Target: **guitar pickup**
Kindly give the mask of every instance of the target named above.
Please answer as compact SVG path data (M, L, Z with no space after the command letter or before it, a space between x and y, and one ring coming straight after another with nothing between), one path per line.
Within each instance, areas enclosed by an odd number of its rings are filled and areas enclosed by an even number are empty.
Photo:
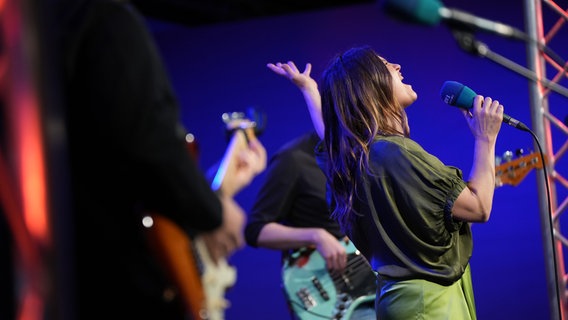
M310 295L309 291L305 288L302 288L296 292L296 294L304 306L305 309L308 310L313 307L317 304L314 298Z
M322 298L326 301L327 301L330 299L329 294L323 287L323 286L319 280L318 278L314 277L312 278L312 282L320 294Z

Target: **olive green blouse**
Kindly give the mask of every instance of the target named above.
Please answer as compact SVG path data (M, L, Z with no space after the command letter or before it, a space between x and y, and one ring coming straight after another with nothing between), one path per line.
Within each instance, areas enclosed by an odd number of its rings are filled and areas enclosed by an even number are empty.
M413 140L399 136L381 136L372 144L370 152L370 165L373 175L366 175L366 183L358 184L358 196L354 203L354 210L360 214L355 216L351 229L346 231L357 247L369 260L376 272L383 277L394 279L424 279L443 284L451 284L461 277L467 266L472 253L472 238L469 223L454 220L451 215L451 210L456 199L466 186L461 170L451 166L446 166L436 157L428 153Z

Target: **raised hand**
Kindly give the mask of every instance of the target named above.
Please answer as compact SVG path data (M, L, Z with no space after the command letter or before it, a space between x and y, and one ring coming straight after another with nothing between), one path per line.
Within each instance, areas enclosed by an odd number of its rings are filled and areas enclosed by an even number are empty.
M321 139L323 139L325 129L321 113L321 97L318 88L317 82L310 76L312 67L310 63L307 63L303 72L300 72L293 61L290 61L286 63L268 63L267 67L277 74L287 78L299 88L303 95L315 129Z
M312 67L311 63L307 63L304 71L300 72L294 62L290 61L286 63L281 63L279 62L275 64L271 63L267 64L267 67L277 74L278 74L287 78L295 84L301 91L308 90L317 90L317 82L310 76Z

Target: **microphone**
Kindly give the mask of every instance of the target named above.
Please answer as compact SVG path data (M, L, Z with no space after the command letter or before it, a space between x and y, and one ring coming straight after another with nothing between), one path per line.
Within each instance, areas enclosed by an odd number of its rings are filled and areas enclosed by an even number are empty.
M450 105L469 110L473 107L473 100L477 94L473 90L466 86L458 82L454 81L446 81L443 85L440 91L441 99L446 103ZM506 114L503 114L503 122L516 128L525 131L531 131L526 125L519 121L513 118Z
M522 40L527 40L528 36L523 31L508 25L476 16L461 10L444 7L442 3L438 0L384 0L384 7L387 12L401 19L427 25L438 25L442 19L452 25L464 25L472 28L499 35L504 37Z

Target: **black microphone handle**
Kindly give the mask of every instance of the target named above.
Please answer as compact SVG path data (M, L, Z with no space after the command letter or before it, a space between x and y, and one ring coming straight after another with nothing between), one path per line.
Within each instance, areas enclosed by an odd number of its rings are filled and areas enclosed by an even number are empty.
M530 131L528 127L526 125L519 121L513 118L506 114L503 114L503 122L516 128L525 131Z

